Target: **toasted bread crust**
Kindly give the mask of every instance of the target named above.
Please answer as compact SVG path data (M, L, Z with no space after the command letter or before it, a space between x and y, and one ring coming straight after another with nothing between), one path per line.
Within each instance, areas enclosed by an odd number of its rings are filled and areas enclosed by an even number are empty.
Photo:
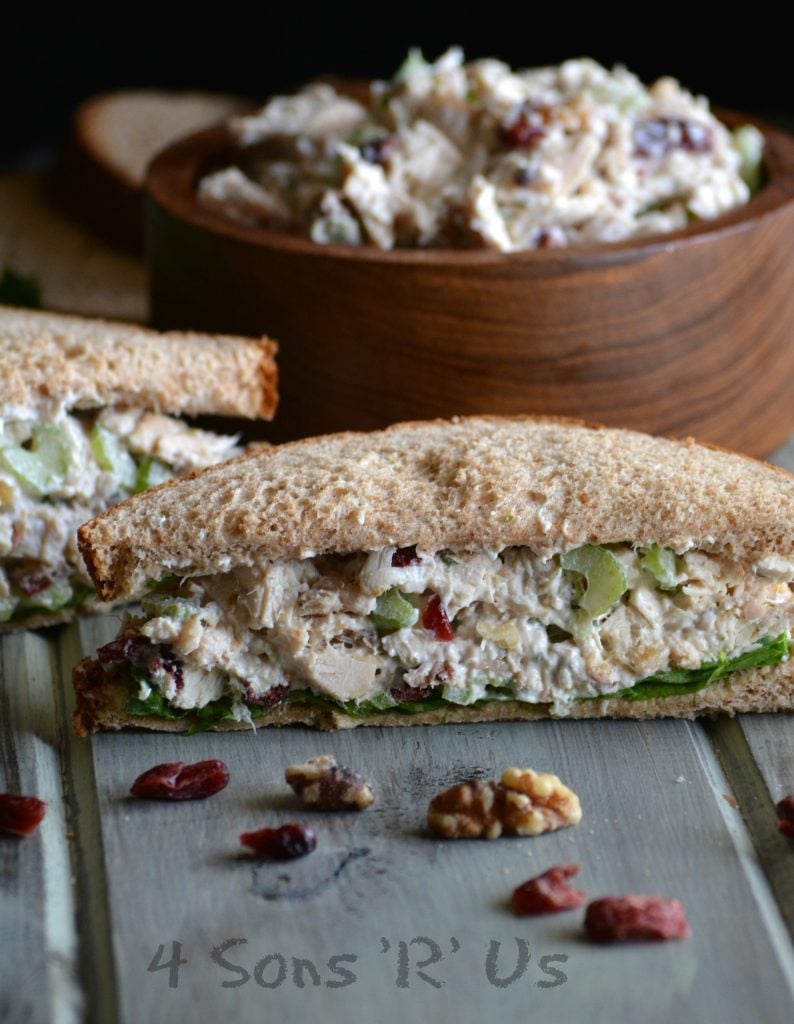
M379 432L339 434L293 442L213 467L132 498L85 525L79 531L79 546L102 600L128 598L165 573L210 574L269 558L303 558L322 551L345 552L415 544L425 550L526 545L545 555L586 543L661 543L680 550L691 546L739 559L773 552L789 558L794 552L794 477L785 470L712 447L552 418L469 417L446 421L403 423Z
M794 710L794 658L784 663L760 669L738 672L697 692L680 696L637 701L614 698L577 702L565 719L605 718L648 719L663 717L690 718L705 715ZM386 713L362 719L353 718L340 712L309 705L283 704L270 709L255 727L306 725L323 730L335 730L360 726L407 726L474 722L547 719L555 717L546 706L513 701L489 704L479 708L450 706L444 709L413 714ZM76 734L83 736L93 732L131 727L170 732L185 732L189 727L187 720L169 720L152 716L146 717L132 716L125 710L129 692L126 684L113 681L95 660L85 659L74 668L73 679L77 702L73 723ZM249 730L252 726L241 722L221 722L211 728L215 731Z
M21 410L43 411L54 404L81 409L115 405L138 406L171 414L211 414L272 419L277 401L276 343L267 338L254 339L183 332L160 333L128 324L0 307L0 407L7 417Z

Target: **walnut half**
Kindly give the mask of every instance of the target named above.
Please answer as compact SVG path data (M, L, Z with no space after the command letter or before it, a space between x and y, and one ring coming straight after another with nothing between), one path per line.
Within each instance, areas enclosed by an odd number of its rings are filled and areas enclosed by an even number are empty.
M375 800L373 790L363 777L338 764L332 755L322 755L308 759L305 763L287 766L284 778L304 803L313 805L320 810L342 810L357 809L362 810L370 806Z
M579 798L552 773L538 773L530 769L508 768L503 773L500 782L473 779L437 794L430 803L427 822L432 831L446 838L479 838L496 839L502 834L530 836L577 824L582 818Z

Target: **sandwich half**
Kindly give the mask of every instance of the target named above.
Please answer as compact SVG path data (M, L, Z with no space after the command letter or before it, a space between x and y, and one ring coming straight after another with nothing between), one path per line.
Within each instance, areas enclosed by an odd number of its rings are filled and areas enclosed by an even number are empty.
M161 334L125 324L0 308L0 630L49 624L70 618L78 608L95 605L95 594L77 549L76 534L79 525L113 504L156 483L240 454L236 438L187 426L177 415L211 414L271 419L276 405L275 345L272 341L180 333Z
M544 717L655 716L784 709L794 707L794 673L788 656L794 622L794 476L746 457L696 444L554 419L470 417L451 421L400 424L383 431L318 437L248 455L132 498L79 529L79 545L99 595L106 601L142 595L141 614L128 617L116 639L74 669L77 732L132 725L175 731L305 723L325 728Z

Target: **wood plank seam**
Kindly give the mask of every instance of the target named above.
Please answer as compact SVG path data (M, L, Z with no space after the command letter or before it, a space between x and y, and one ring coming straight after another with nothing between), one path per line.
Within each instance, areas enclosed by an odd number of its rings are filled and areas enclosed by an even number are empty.
M91 742L76 738L71 727L74 699L71 683L71 667L79 660L81 649L78 625L59 632L57 639L57 699L61 758L67 819L73 838L70 848L73 875L76 879L75 907L80 975L86 996L86 1020L91 1024L99 1024L118 1019L117 983L113 955L112 932L99 803L97 797Z
M714 720L690 723L695 745L721 811L779 956L781 964L794 997L794 877L791 873L788 841L777 832L774 805L737 718L722 717ZM741 820L734 814L726 796L733 796L741 813Z

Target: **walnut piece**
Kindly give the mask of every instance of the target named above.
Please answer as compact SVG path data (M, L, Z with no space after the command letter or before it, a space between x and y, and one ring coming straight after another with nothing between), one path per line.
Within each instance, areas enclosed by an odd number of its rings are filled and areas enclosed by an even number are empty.
M503 773L500 782L473 779L437 794L430 803L427 822L432 831L446 838L479 838L496 839L503 833L510 835L532 836L576 824L582 819L579 798L552 773L538 773L530 769L508 768Z
M370 806L375 800L373 790L363 777L338 764L332 755L322 755L308 759L305 763L287 766L284 778L304 803L312 805L320 810L340 810L357 809L362 810Z

